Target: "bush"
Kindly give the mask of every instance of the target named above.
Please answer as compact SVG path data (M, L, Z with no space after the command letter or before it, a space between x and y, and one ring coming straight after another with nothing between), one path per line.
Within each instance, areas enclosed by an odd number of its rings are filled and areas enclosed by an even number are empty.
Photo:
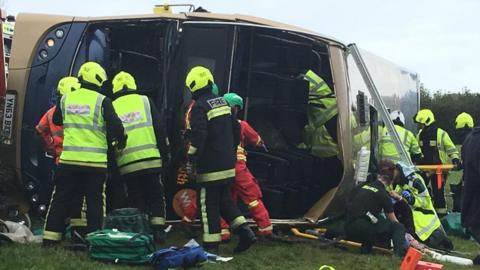
M467 88L463 88L459 93L442 92L438 91L432 94L422 87L421 86L421 96L420 100L421 108L430 108L435 115L436 122L438 126L448 132L449 135L455 140L456 136L455 131L455 117L462 112L470 113L476 122L480 115L480 93L473 93Z

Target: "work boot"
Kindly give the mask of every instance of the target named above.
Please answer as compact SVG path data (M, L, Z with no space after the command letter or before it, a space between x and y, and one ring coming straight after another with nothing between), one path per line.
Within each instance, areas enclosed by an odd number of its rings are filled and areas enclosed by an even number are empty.
M235 247L234 252L242 252L246 250L257 241L257 239L254 233L249 226L245 223L240 226L233 231L239 236L239 241L237 246Z
M210 243L203 243L203 249L207 252L213 254L218 255L219 249L219 243L217 242L212 242Z

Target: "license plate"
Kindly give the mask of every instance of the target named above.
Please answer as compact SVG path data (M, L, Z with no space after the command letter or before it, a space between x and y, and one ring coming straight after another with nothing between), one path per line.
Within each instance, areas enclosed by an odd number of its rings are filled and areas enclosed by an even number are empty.
M5 103L3 119L2 131L3 135L3 143L6 144L12 144L12 136L14 124L14 116L16 101L16 95L11 93L7 93L5 97Z

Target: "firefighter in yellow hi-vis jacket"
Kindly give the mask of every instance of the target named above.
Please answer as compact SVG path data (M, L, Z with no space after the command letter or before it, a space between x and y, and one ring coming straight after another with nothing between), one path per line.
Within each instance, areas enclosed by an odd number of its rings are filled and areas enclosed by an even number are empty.
M428 109L421 109L416 115L414 119L419 124L421 129L418 135L418 141L424 156L419 164L432 165L453 163L456 169L461 169L461 162L459 158L459 153L447 132L436 126L433 112ZM447 178L447 174L443 174L444 183L438 186L435 173L432 173L426 177L426 184L431 184L434 204L436 211L439 216L446 215L447 211L444 189Z
M148 210L155 241L160 244L166 239L164 230L166 213L164 190L162 179L162 165L169 162L170 153L164 124L154 103L146 96L138 94L135 80L131 74L121 71L112 79L113 92L115 99L113 103L114 109L121 119L128 136L126 147L121 151L117 151L116 160L120 174L125 180L129 197L134 207L144 212Z

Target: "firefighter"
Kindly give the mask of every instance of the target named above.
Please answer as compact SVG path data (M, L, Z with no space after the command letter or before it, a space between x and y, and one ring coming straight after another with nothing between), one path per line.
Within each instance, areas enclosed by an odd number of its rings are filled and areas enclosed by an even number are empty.
M462 112L457 116L455 120L456 142L456 147L461 151L463 143L468 135L472 130L474 126L474 121L472 116L468 113ZM462 189L463 175L462 176L462 182L455 184L450 184L450 189L452 193L453 201L453 207L452 212L461 212Z
M455 126L457 141L456 145L461 146L465 140L467 136L472 130L474 126L474 122L473 117L469 114L465 112L462 112L456 117L455 122Z
M461 163L459 157L459 153L447 132L436 126L434 115L430 109L421 109L416 115L414 119L419 124L421 129L418 135L418 140L424 157L422 159L419 163L428 165L445 164L449 164L450 160L455 165L455 169L461 169ZM426 184L431 183L432 192L434 204L437 214L441 216L446 215L447 211L444 189L445 185L438 186L435 173L432 173L426 176ZM444 184L447 180L447 174L443 174Z
M393 181L395 165L390 161L382 161L379 165L379 170L377 179L372 182L368 182L356 188L351 195L347 208L346 224L345 229L347 238L362 243L361 253L370 253L373 246L376 242L393 240L394 251L396 255L403 257L407 248L405 237L405 228L397 219L394 213L392 201L386 189L387 186L391 185ZM381 216L382 209L387 218Z
M61 153L62 153L63 141L63 127L55 125L53 122L53 115L56 109L55 105L45 113L36 127L36 131L43 139L47 154L54 157L56 166L58 166ZM70 222L73 239L78 240L76 237L75 232L79 232L80 234L84 234L87 224L86 217L84 213L85 209L81 210L84 203L84 198L78 195L70 207ZM64 77L58 82L57 91L57 99L61 99L65 95L80 88L80 84L76 77Z
M272 232L273 228L270 220L268 211L265 207L262 200L262 195L260 187L254 177L249 170L246 163L247 157L247 153L245 150L245 146L250 145L260 147L264 147L264 143L262 139L259 135L246 121L238 120L240 124L240 143L237 148L237 160L235 168L235 180L230 188L232 197L235 203L238 199L242 200L249 210L251 216L257 223L259 234L268 238L272 236ZM236 119L238 111L243 109L243 99L235 93L229 93L224 95L224 98L232 109L232 113ZM228 240L230 237L230 233L228 229L228 225L222 220L222 241Z
M234 233L239 234L239 242L234 251L239 252L246 250L256 241L255 235L246 222L246 220L233 202L229 192L229 185L235 177L236 147L239 142L240 131L238 122L232 117L230 108L224 99L212 93L212 86L214 82L213 76L209 70L202 66L196 66L190 70L186 78L186 85L192 93L192 97L195 101L191 111L191 132L190 139L191 143L188 149L188 161L186 166L188 175L195 177L198 187L197 194L203 233L203 244L206 249L214 252L218 250L218 246L221 240L220 215L227 220Z
M417 236L415 238L423 242L432 247L443 248L449 250L453 249L453 245L442 229L440 221L435 212L432 200L422 177L415 171L415 167L407 165L399 161L395 166L394 181L393 185L389 188L391 197L396 201L394 208L397 217L405 226L409 234Z
M418 162L422 158L422 153L419 145L415 135L404 127L405 123L405 117L401 111L396 110L390 113L390 117L394 124L395 129L405 149L409 154L411 159L414 163ZM382 128L380 136L380 153L381 159L386 159L394 161L392 162L397 162L401 161L400 156L392 140L392 138L389 134L387 128Z
M64 131L63 151L60 156L59 165L55 178L55 188L47 216L44 233L44 246L51 246L58 243L61 239L68 207L77 192L86 197L87 211L87 233L100 229L103 221L104 209L103 199L107 165L107 144L115 144L119 150L124 148L126 141L126 137L121 121L116 114L110 100L99 93L102 85L107 80L106 71L96 62L86 62L79 68L78 77L81 87L73 92L62 97L57 105L53 118L54 125L63 125Z
M149 209L150 213L150 221L154 234L155 242L162 243L165 239L164 227L165 223L165 200L164 187L162 181L162 158L164 164L168 164L170 154L168 141L161 116L154 104L148 97L137 93L137 86L135 80L131 74L121 71L112 80L114 99L113 106L117 114L121 119L128 136L126 147L121 151L117 151L116 158L118 169L126 184L128 196L133 206L145 212Z
M300 144L300 148L305 148L309 150L311 154L321 159L324 166L332 169L325 172L324 179L329 179L328 183L326 183L329 187L333 187L337 185L343 174L343 167L342 163L338 158L339 151L337 143L337 125L338 113L336 97L331 89L323 79L310 69L302 77L309 82L309 88L307 112L308 122L304 129L304 143Z

